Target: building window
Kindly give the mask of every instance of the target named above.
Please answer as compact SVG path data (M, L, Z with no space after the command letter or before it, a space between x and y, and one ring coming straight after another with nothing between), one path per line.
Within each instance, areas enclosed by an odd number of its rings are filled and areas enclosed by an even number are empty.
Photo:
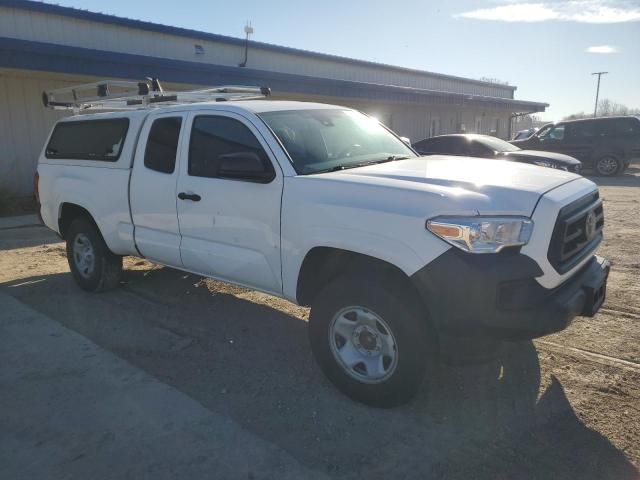
M204 47L202 45L196 44L194 46L196 56L197 55L204 55L205 53Z

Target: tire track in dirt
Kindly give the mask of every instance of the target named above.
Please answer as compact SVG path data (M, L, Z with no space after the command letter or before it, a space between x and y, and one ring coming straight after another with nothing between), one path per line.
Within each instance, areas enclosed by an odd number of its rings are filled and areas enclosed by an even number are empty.
M599 363L609 366L614 366L640 372L640 362L636 362L598 353L593 351L576 347L572 347L544 340L536 340L535 343L538 346L542 346L543 350L547 350L561 354L568 354L572 353L585 356Z

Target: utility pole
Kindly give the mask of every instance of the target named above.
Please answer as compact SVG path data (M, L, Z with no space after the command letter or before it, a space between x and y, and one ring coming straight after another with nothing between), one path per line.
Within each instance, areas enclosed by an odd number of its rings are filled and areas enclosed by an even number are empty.
M598 102L600 85L600 80L602 75L607 74L610 72L606 72L602 71L604 72L593 72L592 75L598 75L597 87L596 94L594 112L594 118L596 117L597 113Z

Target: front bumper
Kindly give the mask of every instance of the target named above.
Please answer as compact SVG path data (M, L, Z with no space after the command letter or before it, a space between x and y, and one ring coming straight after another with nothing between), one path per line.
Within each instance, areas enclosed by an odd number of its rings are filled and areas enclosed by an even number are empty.
M427 306L432 320L441 333L450 336L479 336L497 339L518 340L531 339L562 330L567 327L576 316L594 316L604 301L609 270L609 262L602 257L594 256L577 272L555 289L545 289L534 278L543 274L536 262L529 257L516 251L487 255L474 255L452 248L411 277Z

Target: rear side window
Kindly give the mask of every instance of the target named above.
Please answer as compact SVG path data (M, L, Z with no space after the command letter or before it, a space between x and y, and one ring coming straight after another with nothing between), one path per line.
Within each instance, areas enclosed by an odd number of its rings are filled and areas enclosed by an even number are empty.
M570 124L566 124L565 129L565 134L568 139L581 139L595 137L597 134L597 123L592 121L583 121Z
M169 117L155 120L150 128L144 159L144 165L148 168L160 172L170 174L174 172L179 138L182 121L182 117Z
M46 158L53 159L77 159L116 162L120 156L129 126L129 120L125 118L63 122L58 123L55 127L45 151Z
M188 175L195 176L217 178L219 165L222 158L233 158L234 155L252 153L258 156L268 169L273 169L267 156L254 134L242 123L234 119L218 116L199 116L194 119L190 140L188 166Z
M636 138L640 137L640 120L633 118L620 118L608 120L606 124L607 128L604 130L608 135L626 138Z

